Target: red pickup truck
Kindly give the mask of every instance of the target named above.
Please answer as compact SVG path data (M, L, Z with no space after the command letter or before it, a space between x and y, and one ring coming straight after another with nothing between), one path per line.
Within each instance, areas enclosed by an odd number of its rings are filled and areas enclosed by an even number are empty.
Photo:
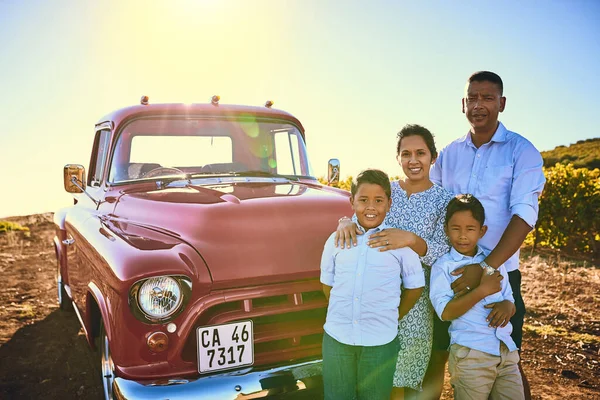
M322 384L320 363L322 334L327 305L319 280L320 257L326 237L336 228L338 217L351 214L348 192L320 184L310 169L305 144L305 132L300 122L289 113L271 108L270 102L263 107L223 105L215 95L209 104L150 104L145 96L139 105L116 110L97 122L88 174L80 164L64 166L64 189L73 194L75 204L55 212L58 300L62 310L74 309L90 344L97 352L105 399L235 399L321 397ZM329 169L331 177L339 175L339 161L331 159Z

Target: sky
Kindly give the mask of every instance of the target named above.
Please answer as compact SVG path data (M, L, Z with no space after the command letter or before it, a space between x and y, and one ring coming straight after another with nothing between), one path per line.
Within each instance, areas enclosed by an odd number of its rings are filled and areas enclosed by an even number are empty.
M325 176L328 158L340 159L342 179L366 168L380 168L393 176L402 173L396 161L396 134L407 122L420 124L434 132L438 149L468 132L469 126L460 106L467 77L477 70L491 70L503 77L506 108L499 118L508 128L525 136L541 151L600 136L597 119L600 109L600 2L594 0L462 1L205 0L135 1L0 0L0 176L2 180L0 217L53 211L73 203L63 188L63 165L73 163L88 167L96 121L110 111L139 103L140 96L148 95L152 103L206 103L214 93L220 95L222 104L262 105L268 100L299 118L306 130L307 146L315 176Z

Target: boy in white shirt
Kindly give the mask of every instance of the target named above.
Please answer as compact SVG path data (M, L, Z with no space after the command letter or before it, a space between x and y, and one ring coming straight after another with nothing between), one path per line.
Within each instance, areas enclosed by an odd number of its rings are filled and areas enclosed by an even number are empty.
M511 337L512 327L509 320L515 313L514 301L506 270L503 264L496 270L490 267L485 268L479 286L456 298L450 284L458 278L450 273L457 268L482 261L488 255L477 244L486 231L484 208L478 199L470 194L457 196L448 203L445 221L445 229L452 247L450 252L439 258L432 267L430 297L434 308L441 320L450 320L450 342L449 371L455 399L498 399L515 400L524 399L524 389L518 366L519 358L518 349Z
M377 248L370 248L367 243L370 235L386 228L383 222L391 205L391 188L389 178L384 172L377 170L365 170L359 174L352 184L350 201L355 212L359 226L367 234L358 236L358 245L348 249L336 248L334 244L335 232L330 236L325 245L321 263L321 280L324 292L329 301L323 337L323 375L325 400L367 399L389 400L392 388L398 350L397 330L398 322L414 305L420 296L425 284L424 272L418 255L408 247L382 252Z

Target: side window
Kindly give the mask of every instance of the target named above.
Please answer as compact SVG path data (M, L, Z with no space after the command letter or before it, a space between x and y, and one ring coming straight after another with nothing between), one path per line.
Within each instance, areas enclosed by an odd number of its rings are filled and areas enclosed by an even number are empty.
M302 175L301 164L300 165L301 159L298 141L298 136L286 131L279 132L275 132L274 136L276 160L276 172L280 174L298 175Z
M94 144L94 149L90 163L89 180L89 186L96 187L100 186L103 172L103 168L107 157L108 157L108 151L110 135L110 131L106 130L101 130L96 133Z

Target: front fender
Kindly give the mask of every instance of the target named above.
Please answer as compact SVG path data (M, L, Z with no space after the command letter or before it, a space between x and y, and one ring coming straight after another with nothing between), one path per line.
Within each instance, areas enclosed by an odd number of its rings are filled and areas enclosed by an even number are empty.
M178 238L130 223L126 226L122 223L118 229L105 221L96 224L90 220L83 234L87 246L81 250L85 254L82 267L88 277L84 309L84 313L81 317L89 344L94 347L95 338L99 331L99 322L103 321L116 368L160 362L167 354L153 355L148 352L146 340L149 334L157 330L165 330L166 322L155 324L137 319L130 309L129 294L132 285L141 279L161 275L186 275L192 280L192 297L208 293L213 284L205 262L193 247ZM180 323L179 317L174 317L176 322Z

